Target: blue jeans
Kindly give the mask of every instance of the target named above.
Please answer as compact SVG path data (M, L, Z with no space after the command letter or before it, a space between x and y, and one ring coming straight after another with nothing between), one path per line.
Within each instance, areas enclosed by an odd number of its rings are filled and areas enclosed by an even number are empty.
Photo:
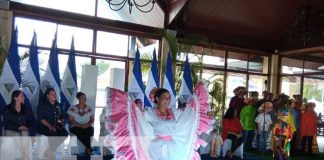
M267 147L267 142L269 135L268 131L262 131L260 135L259 133L257 136L258 144L258 150L261 151L266 151Z
M243 130L243 134L244 148L246 150L248 150L252 148L252 143L254 135L254 130Z

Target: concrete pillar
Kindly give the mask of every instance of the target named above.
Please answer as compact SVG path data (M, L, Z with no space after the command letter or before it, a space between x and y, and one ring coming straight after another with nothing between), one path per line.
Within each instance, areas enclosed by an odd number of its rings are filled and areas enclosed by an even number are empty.
M270 79L270 92L274 94L278 94L280 92L276 89L279 88L276 86L280 85L277 80L278 80L280 73L280 67L279 60L279 56L277 55L272 54L271 57L272 58L271 62Z

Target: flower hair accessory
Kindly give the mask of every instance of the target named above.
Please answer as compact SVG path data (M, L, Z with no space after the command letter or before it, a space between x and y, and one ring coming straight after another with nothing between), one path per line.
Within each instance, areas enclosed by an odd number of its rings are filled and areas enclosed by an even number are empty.
M264 103L259 107L258 112L264 112L265 110L266 113L270 112L273 108L273 104L270 102L266 102Z
M150 91L149 96L150 101L154 101L154 97L156 92L158 89L155 87Z

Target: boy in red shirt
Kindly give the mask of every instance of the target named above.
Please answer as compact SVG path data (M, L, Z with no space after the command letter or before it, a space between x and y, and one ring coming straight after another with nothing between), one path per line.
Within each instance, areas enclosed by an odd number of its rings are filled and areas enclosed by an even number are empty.
M305 148L306 142L307 140L308 154L312 155L312 150L313 138L316 134L317 130L316 122L317 124L317 118L316 114L313 110L314 107L315 109L315 103L310 102L306 104L305 112L303 114L302 112L301 121L301 127L302 145L302 152L305 153Z

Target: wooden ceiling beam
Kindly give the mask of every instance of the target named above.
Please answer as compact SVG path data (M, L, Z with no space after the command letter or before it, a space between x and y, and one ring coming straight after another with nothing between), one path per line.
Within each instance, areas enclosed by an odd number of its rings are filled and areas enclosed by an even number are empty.
M167 12L167 3L168 5L167 0L155 0L156 2L166 15Z
M188 2L188 0L169 0L168 7L167 5L168 10L166 15L165 16L167 17L166 26L167 26L172 23L175 18L177 17L180 12Z
M188 26L184 26L184 29L182 30L171 25L171 29L177 30L177 37L181 38L185 37L189 34L197 34L205 36L210 41L222 46L231 46L239 48L244 48L248 50L260 51L261 52L268 53L272 53L274 52L275 44L274 42L265 40L256 39L248 37L235 35L231 35L223 33L221 33L206 29L197 27Z
M312 53L316 53L322 51L323 53L324 49L324 44L323 46L319 46L307 48L298 49L286 51L278 52L280 55L287 56L295 56L304 55Z

